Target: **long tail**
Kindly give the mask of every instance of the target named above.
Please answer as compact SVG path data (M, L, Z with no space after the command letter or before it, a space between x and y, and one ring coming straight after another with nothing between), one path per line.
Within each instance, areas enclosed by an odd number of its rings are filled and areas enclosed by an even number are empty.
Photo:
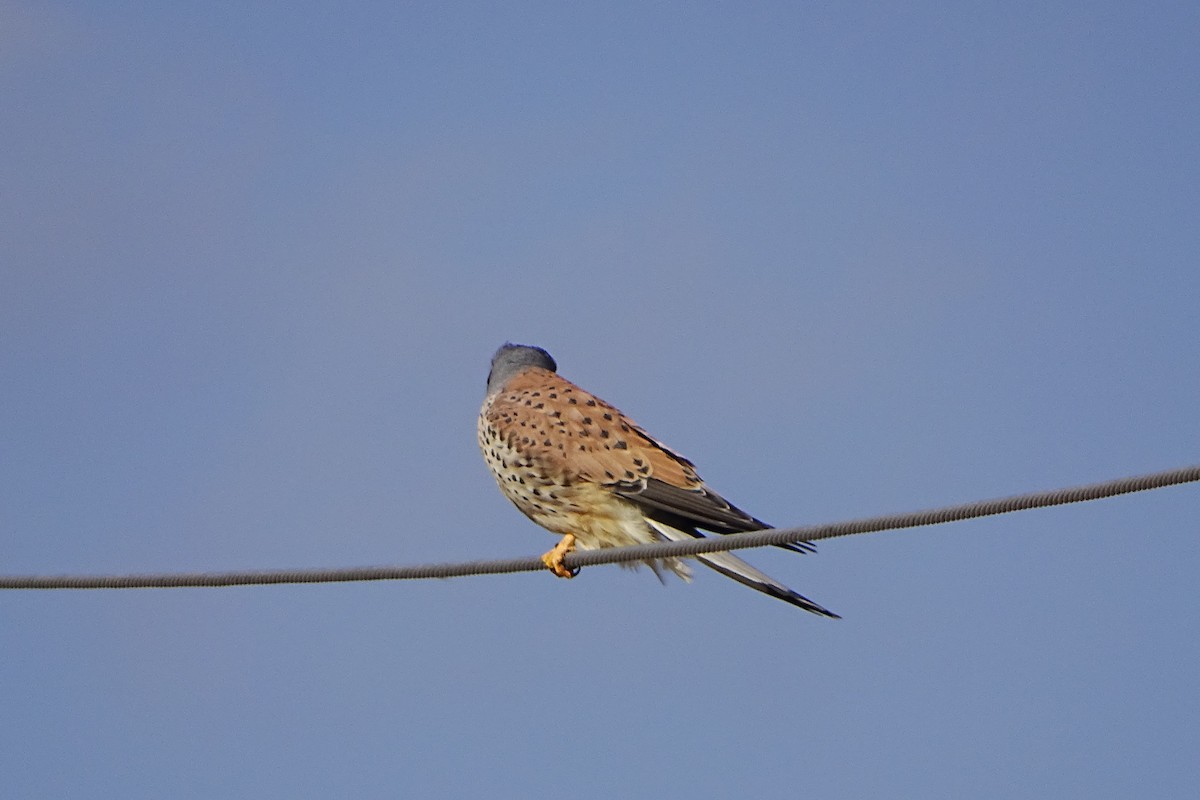
M711 553L696 556L702 563L720 573L749 587L799 607L810 612L836 619L841 617L766 575L740 559L728 553Z
M710 568L744 585L813 613L836 619L841 617L794 591L728 552L716 552L697 555L696 558ZM651 520L647 520L650 525L665 538L672 541L679 541L691 538L703 538L698 531L685 531Z

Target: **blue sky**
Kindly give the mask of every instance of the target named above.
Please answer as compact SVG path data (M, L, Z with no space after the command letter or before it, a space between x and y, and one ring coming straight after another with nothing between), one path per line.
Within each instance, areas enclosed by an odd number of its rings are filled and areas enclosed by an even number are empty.
M775 525L815 523L1063 486L1199 461L1200 11L1194 3L990 4L337 4L0 3L0 7L0 573L110 572L413 563L536 554L554 541L501 498L477 453L474 424L492 351L506 339L548 347L565 375L609 400L697 463L712 487ZM708 573L663 587L648 573L592 567L571 583L536 574L432 582L0 595L0 773L11 797L682 796L1105 798L1186 796L1200 781L1197 488L1182 487L1091 504L823 543L817 557L756 550L747 559L846 618L824 621Z

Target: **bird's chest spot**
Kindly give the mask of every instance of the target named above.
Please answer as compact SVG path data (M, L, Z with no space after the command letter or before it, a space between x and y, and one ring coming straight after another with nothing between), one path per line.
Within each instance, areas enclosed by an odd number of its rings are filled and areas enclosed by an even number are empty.
M484 459L503 493L524 513L536 522L553 530L566 526L566 522L556 518L568 516L581 510L575 500L576 489L553 460L545 458L541 448L527 434L522 441L520 433L507 435L482 418L479 427L479 443Z

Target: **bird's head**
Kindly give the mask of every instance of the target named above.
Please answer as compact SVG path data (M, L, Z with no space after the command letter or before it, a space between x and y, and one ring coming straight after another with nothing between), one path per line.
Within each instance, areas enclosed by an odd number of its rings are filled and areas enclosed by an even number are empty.
M496 392L514 376L529 367L539 367L555 373L558 365L546 350L539 347L506 343L497 350L492 359L487 384L487 395Z

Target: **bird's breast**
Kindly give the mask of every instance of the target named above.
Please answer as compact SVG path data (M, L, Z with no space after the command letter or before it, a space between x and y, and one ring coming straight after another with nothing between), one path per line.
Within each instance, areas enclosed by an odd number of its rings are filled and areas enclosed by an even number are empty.
M577 538L577 545L584 550L654 541L655 537L637 508L602 485L565 469L557 450L530 436L502 430L483 413L480 417L478 428L479 445L486 463L502 492L523 513L540 526L559 534L573 533Z

